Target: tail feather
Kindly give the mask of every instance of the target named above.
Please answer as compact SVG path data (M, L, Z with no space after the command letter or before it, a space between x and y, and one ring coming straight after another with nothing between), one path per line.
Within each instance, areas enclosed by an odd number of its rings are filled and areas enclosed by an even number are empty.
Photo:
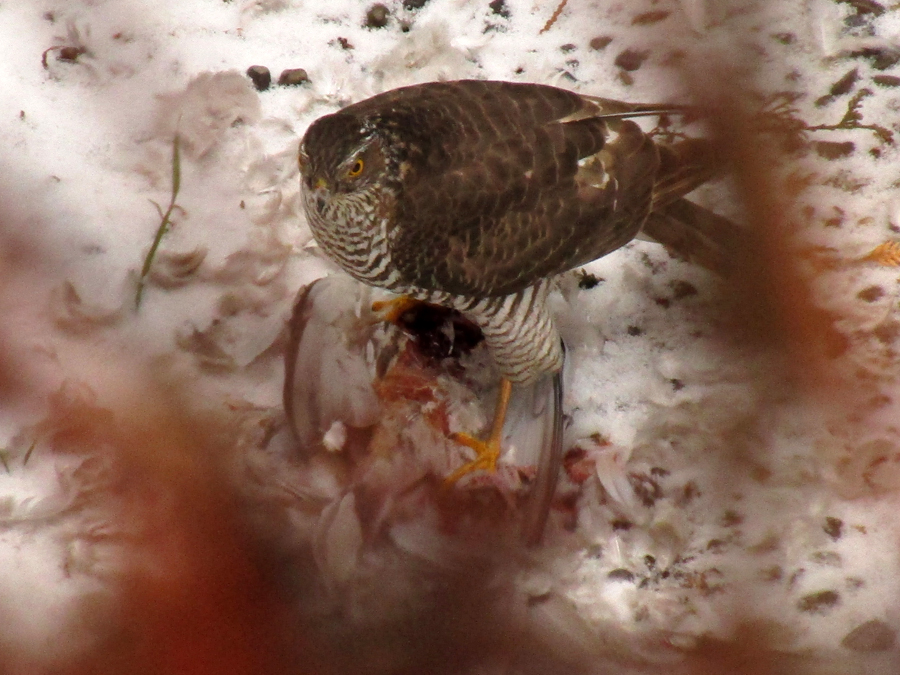
M657 173L657 177L653 193L653 210L657 210L684 196L720 173L720 163L716 157L713 145L709 141L702 139L689 139L670 145L658 144L660 164Z
M676 255L728 278L733 271L735 257L745 246L747 235L741 227L732 221L686 199L680 198L651 212L642 230L645 235L663 245Z

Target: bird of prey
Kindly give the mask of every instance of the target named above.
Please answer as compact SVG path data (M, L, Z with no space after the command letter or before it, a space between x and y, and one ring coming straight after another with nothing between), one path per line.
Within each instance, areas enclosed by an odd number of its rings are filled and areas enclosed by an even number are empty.
M490 437L485 442L460 434L456 439L476 450L478 457L451 476L451 481L476 468L493 469L499 455L504 415L512 385L530 383L548 374L554 377L559 405L564 348L545 300L555 276L613 252L644 231L670 245L707 237L703 230L717 226L719 217L682 198L713 175L708 142L688 139L670 143L657 142L630 118L672 111L672 107L629 104L538 84L464 80L427 83L391 90L317 119L307 130L298 149L303 201L310 228L322 251L356 279L412 299L456 309L481 328L488 348L504 379Z

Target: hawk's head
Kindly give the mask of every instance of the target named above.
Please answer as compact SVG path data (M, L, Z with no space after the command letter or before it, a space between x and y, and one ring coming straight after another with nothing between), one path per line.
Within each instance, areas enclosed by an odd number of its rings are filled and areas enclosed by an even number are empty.
M303 189L326 195L333 195L341 193L350 193L365 189L383 179L385 164L382 144L377 136L355 116L339 112L318 119L310 126L300 144L299 165Z

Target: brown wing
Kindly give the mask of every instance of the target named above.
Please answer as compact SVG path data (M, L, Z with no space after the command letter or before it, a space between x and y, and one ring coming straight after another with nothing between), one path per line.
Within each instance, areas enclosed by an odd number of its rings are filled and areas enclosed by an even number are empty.
M404 168L391 246L392 258L406 281L420 287L474 296L504 295L607 254L631 240L640 229L650 209L659 163L658 149L634 122L614 116L638 114L647 107L582 97L564 90L538 85L491 82L463 81L433 84L392 91L347 109L370 120L373 131L390 137L387 146L399 148Z
M437 288L465 295L507 295L554 275L606 255L628 242L638 233L649 211L656 165L656 150L632 122L620 122L616 139L594 154L586 154L587 164L579 168L578 161L586 156L573 150L572 137L580 130L552 128L537 136L537 144L519 144L517 155L532 151L530 168L506 166L489 148L482 162L449 181L458 197L449 213L436 214L431 221L437 223L434 251L441 256L427 267L419 267L419 272L430 276ZM505 176L518 171L515 181L506 181ZM429 216L420 212L417 222Z

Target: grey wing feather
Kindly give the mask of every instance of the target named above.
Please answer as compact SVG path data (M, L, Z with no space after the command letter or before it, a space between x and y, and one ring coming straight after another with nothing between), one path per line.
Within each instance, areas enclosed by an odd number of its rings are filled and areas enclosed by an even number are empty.
M346 277L333 276L316 280L298 292L289 326L289 338L285 356L285 377L283 391L283 402L288 424L301 444L301 449L305 454L322 442L323 435L336 420L353 427L365 427L374 424L380 418L380 404L373 388L365 353L365 345L373 330L373 322L356 317L354 309L364 288Z
M532 546L539 544L542 538L555 494L563 459L563 371L558 371L552 375L552 391L544 393L546 406L544 411L546 423L542 440L542 447L537 466L537 472L524 518L523 537L526 544ZM538 391L545 388L539 385Z

